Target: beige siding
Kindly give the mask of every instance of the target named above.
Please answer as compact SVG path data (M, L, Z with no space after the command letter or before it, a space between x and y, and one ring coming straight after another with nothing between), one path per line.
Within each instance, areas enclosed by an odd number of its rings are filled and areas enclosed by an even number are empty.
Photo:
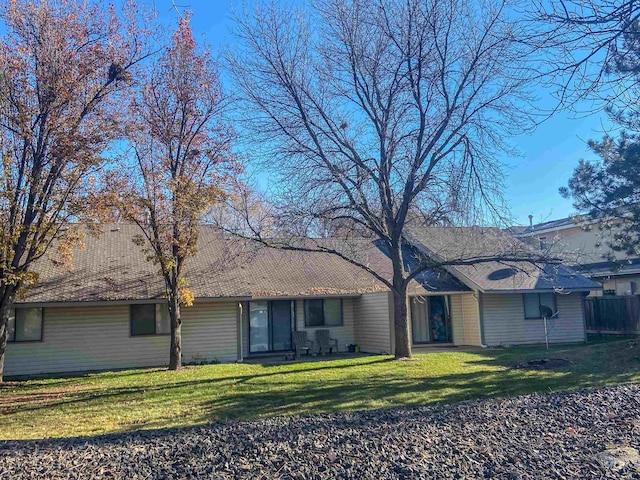
M454 345L465 345L466 343L464 328L464 321L462 299L463 295L452 295L450 298L450 309L452 332L452 338Z
M129 307L125 305L96 307L50 307L44 309L44 322L43 341L30 343L12 343L8 345L5 367L6 376L17 375L158 366L167 365L170 336L164 335L130 337ZM211 360L230 361L236 359L236 311L234 303L212 303L208 304L197 304L193 307L183 310L183 348L184 358L187 362L197 355Z
M597 225L593 225L590 229L586 230L577 225L571 227L540 233L536 233L531 236L522 239L536 248L541 247L541 239L552 254L560 256L568 265L601 262L608 256L612 255L618 260L623 260L627 258L626 252L615 252L609 246L619 229L615 228L600 231Z
M591 295L596 296L602 296L604 292L603 290L612 290L619 296L632 295L640 293L640 276L624 276L614 277L601 281L603 288L602 290L591 291Z
M483 298L483 312L484 340L486 345L493 346L516 344L525 344L544 343L544 325L542 319L524 319L524 307L522 294L485 294ZM585 340L585 332L582 305L582 297L580 293L573 293L568 295L556 295L556 300L559 317L548 321L548 333L550 343L580 342Z
M477 301L473 294L469 293L463 294L450 295L451 303L451 311L453 334L453 343L456 345L477 346L481 345L478 306Z
M391 300L389 291L380 293L364 294L355 301L354 309L355 319L355 341L360 347L362 352L377 353L392 353L391 337L390 304Z
M237 302L223 303L199 303L189 308L182 308L182 314L183 326L182 330L183 338L183 357L185 362L189 362L196 358L204 358L209 362L215 360L223 362L235 361L238 357L237 330Z
M464 345L475 346L480 346L482 343L480 326L478 300L473 294L465 294L460 296L462 300L462 309L464 336Z
M319 329L329 329L331 338L338 340L338 348L341 353L347 351L347 345L356 343L354 329L354 304L357 298L343 298L343 326L305 327L304 310L304 299L296 300L296 331L307 331L309 339L315 342L315 331Z
M593 226L590 230L584 230L579 226L560 230L552 232L536 235L535 240L539 243L540 237L546 237L546 241L552 253L562 256L568 264L573 264L577 263L584 264L598 262L602 262L607 255L613 255L618 260L623 260L627 258L626 252L615 252L608 246L614 239L614 234L620 231L615 228L608 230L604 230L600 231L597 226Z

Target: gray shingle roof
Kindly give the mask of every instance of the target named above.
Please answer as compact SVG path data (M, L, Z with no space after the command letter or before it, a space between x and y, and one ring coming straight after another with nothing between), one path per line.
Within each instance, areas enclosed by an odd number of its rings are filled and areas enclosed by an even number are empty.
M289 251L266 248L252 242L226 242L215 228L202 226L196 256L187 261L185 274L196 297L201 299L296 296L345 295L366 293L387 290L383 283L367 272L332 254ZM20 302L29 303L147 300L164 298L164 285L156 265L146 260L141 248L133 243L133 238L141 233L137 226L129 224L103 225L101 236L87 236L84 248L75 248L72 269L57 267L45 257L39 261L34 270L39 273L39 281ZM336 247L351 249L349 256L357 255L358 259L390 279L392 270L389 258L369 241L353 242L340 246L340 240L324 240L334 243ZM411 294L423 294L439 290L453 291L453 287L466 288L445 272L424 273L424 287L413 281L409 289Z
M196 297L202 299L283 297L360 294L387 290L383 283L362 269L334 255L323 253L285 251L263 247L251 242L227 242L215 228L204 226L201 231L196 257L188 260L185 274ZM116 300L121 301L157 299L164 297L164 285L157 266L145 259L140 247L134 244L133 238L140 233L138 226L127 224L103 225L103 234L97 237L87 236L84 247L75 249L72 269L57 267L44 257L33 268L39 275L39 281L26 295L22 303L79 302ZM428 270L419 276L409 287L410 294L465 291L469 288L460 281L484 291L505 290L542 290L554 288L581 289L594 289L600 286L564 266L547 265L542 270L530 264L502 262L486 262L471 266L456 266L449 269L453 276L441 269ZM491 255L492 249L528 248L521 242L493 229L457 229L432 227L412 230L410 236L421 250L446 258ZM388 257L369 240L341 245L341 240L324 240L339 249L350 248L350 254L390 280L392 269Z
M415 278L415 282L419 284L427 292L462 292L471 290L465 284L443 269L437 269L427 269L418 274ZM412 271L418 267L421 254L416 248L409 245L403 245L403 258L406 271ZM379 249L387 255L387 249L378 241Z
M411 226L406 238L433 258L451 262L469 261L474 263L469 265L451 265L448 269L460 279L484 292L532 291L539 290L599 290L601 286L562 264L546 261L540 257L540 253L519 240L496 228L468 227L453 228L449 227L421 227Z
M330 254L281 251L263 247L251 242L226 242L216 229L206 226L201 229L197 254L186 262L185 275L196 298L258 297L333 294L352 294L385 290L384 285L366 272ZM141 248L133 243L133 238L141 232L135 224L103 225L103 233L97 237L89 236L84 240L85 248L75 248L72 270L54 266L47 258L40 260L34 270L39 273L39 282L27 294L24 302L59 302L156 299L164 296L164 285L156 264L146 260ZM383 258L372 261L386 263L382 254L372 247L370 254Z

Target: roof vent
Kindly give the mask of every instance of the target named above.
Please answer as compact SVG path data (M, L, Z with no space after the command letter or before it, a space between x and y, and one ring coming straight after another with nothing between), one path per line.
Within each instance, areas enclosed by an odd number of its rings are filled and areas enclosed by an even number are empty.
M120 231L120 228L119 227L115 227L110 230L112 232L116 232Z

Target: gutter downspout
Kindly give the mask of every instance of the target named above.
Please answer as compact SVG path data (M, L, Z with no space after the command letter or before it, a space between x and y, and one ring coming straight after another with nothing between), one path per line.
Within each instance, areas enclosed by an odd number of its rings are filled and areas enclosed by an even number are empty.
M480 291L476 291L476 296L478 311L478 318L480 333L480 343L482 348L488 348L485 342L484 319L484 314L483 295Z
M237 362L243 362L243 328L242 330L243 322L243 309L242 302L238 302L238 341L239 339Z

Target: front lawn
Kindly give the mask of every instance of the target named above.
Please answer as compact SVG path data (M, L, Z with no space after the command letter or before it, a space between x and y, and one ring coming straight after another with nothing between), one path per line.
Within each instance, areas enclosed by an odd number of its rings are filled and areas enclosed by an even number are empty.
M274 365L246 364L231 364L190 367L176 373L160 369L133 370L10 382L0 386L0 439L17 439L76 436L190 425L221 420L246 419L269 416L341 411L427 404L493 396L504 396L624 383L640 383L640 347L633 340L619 340L553 348L548 352L542 348L521 348L505 350L447 351L416 355L416 361L392 361L391 357L375 356ZM557 371L527 371L510 369L512 365L532 358L565 358L573 362L572 366Z

